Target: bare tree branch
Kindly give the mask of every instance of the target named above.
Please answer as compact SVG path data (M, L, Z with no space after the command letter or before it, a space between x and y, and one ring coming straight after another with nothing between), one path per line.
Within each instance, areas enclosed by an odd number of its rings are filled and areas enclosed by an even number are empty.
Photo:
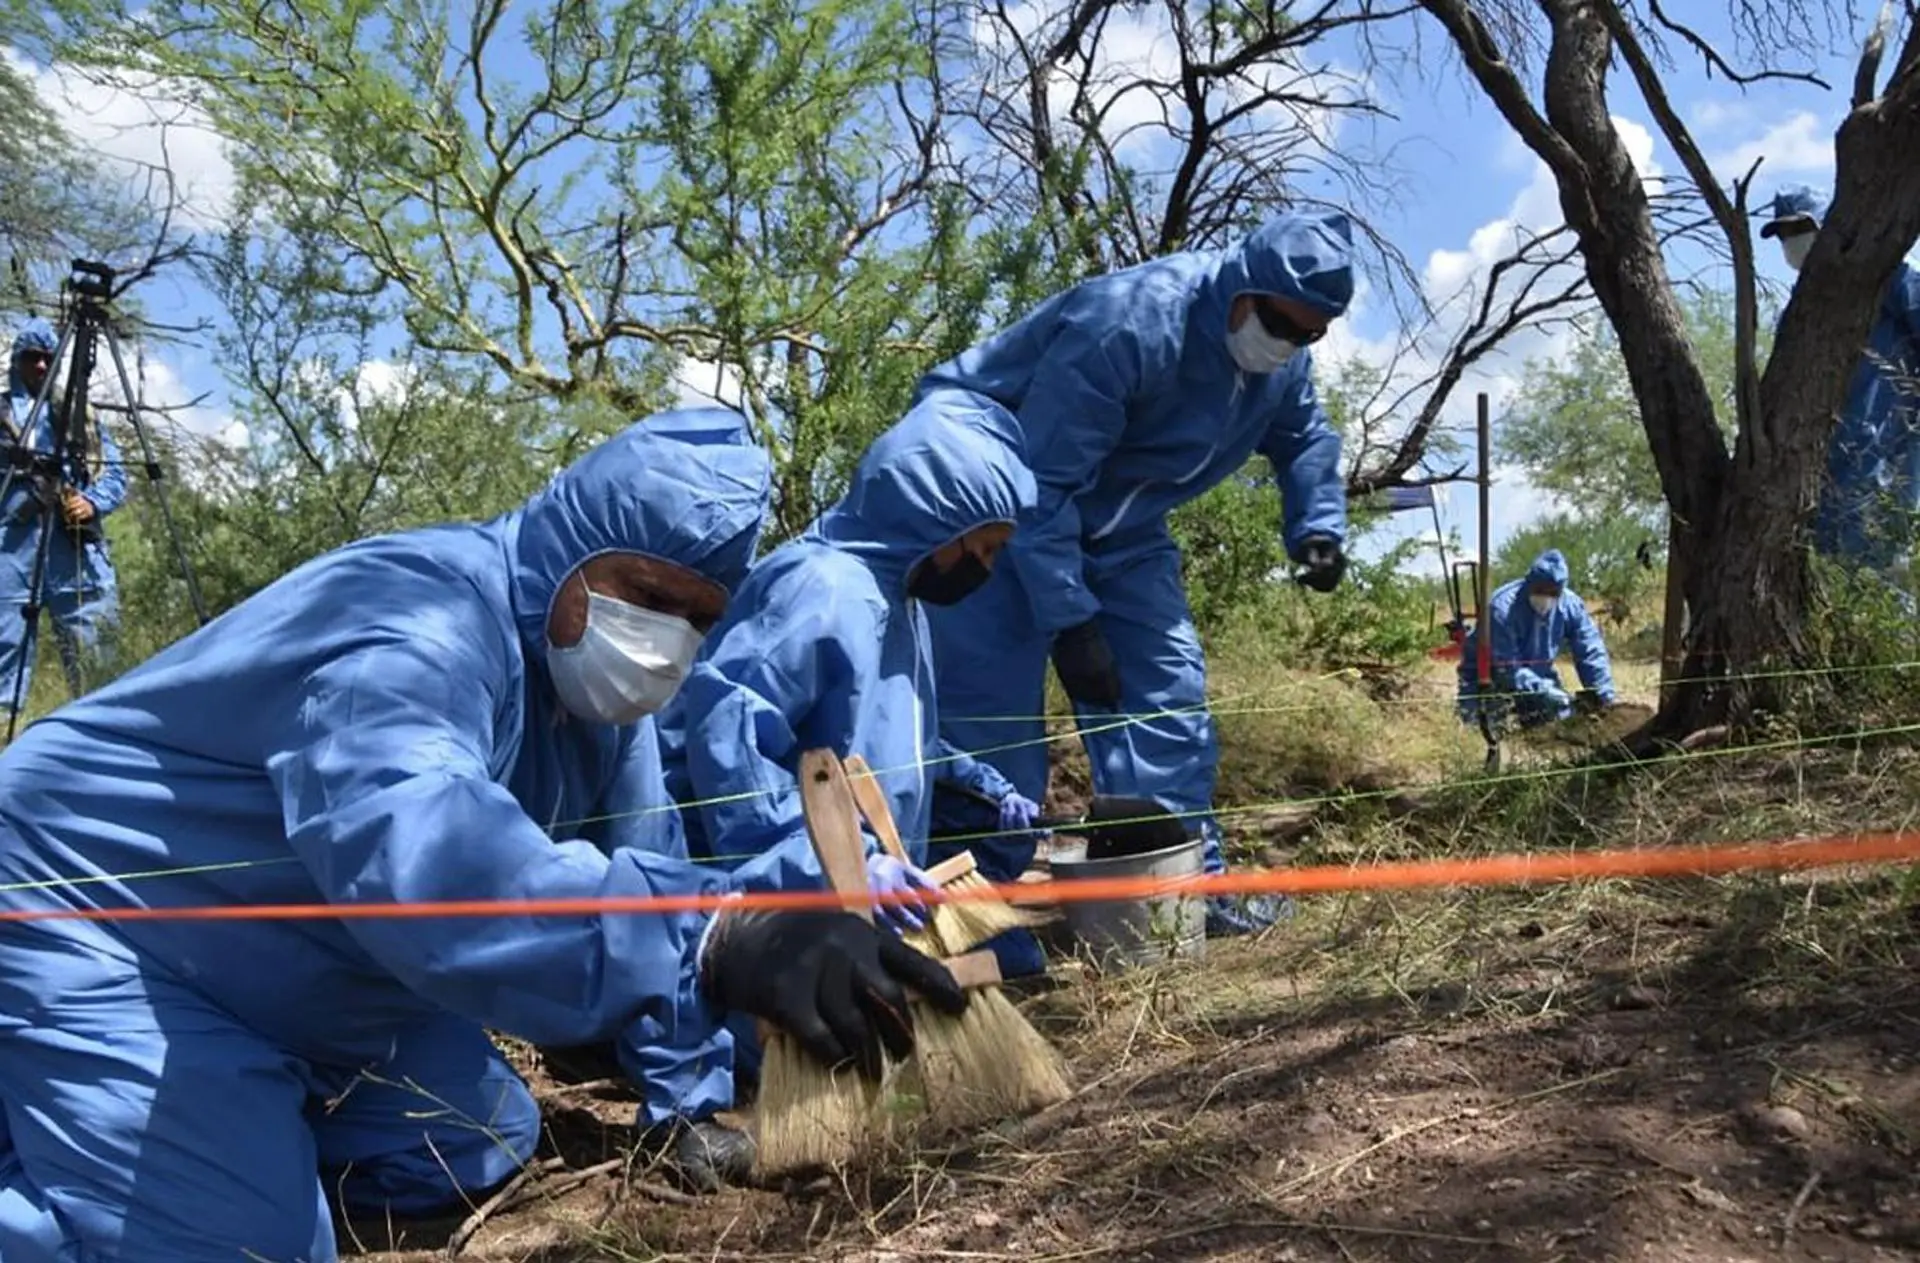
M1668 16L1658 0L1648 0L1650 14L1658 25L1679 36L1699 53L1707 66L1709 80L1716 70L1730 82L1743 86L1769 81L1796 81L1830 91L1829 85L1818 76L1810 73L1766 69L1745 73L1735 70L1710 42L1689 27L1674 20Z
M1736 188L1737 202L1726 195L1690 132L1670 102L1664 84L1622 10L1610 0L1592 0L1661 131L1678 156L1723 233L1731 252L1735 281L1736 341L1736 409L1741 429L1752 423L1759 405L1758 374L1755 366L1757 306L1752 239L1745 207L1746 192L1759 161Z
M1545 233L1529 234L1515 249L1493 263L1479 291L1472 318L1453 336L1434 371L1405 389L1383 410L1388 417L1399 413L1416 394L1424 397L1415 416L1384 460L1370 464L1368 427L1363 427L1362 450L1357 454L1346 484L1348 497L1361 497L1392 486L1419 485L1408 477L1423 459L1436 424L1465 373L1521 329L1541 329L1544 322L1573 319L1574 310L1592 301L1585 278L1576 271L1544 295L1536 296L1536 290L1551 275L1565 275L1578 253L1569 228L1559 227ZM1503 282L1515 274L1521 278L1516 286L1504 289Z

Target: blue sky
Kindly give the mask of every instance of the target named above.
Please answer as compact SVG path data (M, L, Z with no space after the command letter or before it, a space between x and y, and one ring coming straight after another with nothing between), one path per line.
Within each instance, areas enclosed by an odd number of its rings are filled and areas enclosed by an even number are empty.
M1327 142L1350 153L1393 154L1403 193L1395 204L1373 207L1369 216L1421 273L1429 299L1440 301L1471 292L1517 228L1546 229L1559 223L1554 190L1544 171L1462 73L1438 27L1425 17L1405 20L1398 41L1411 52L1395 71L1365 74L1369 94L1397 117L1377 120L1344 119L1327 133ZM1799 46L1791 62L1836 84L1834 91L1794 82L1761 83L1744 89L1706 73L1700 58L1676 45L1667 90L1721 177L1728 181L1762 155L1767 160L1755 188L1761 197L1786 179L1823 183L1831 176L1831 136L1843 112L1860 32L1838 31L1834 47ZM40 68L41 89L79 137L110 155L150 158L156 147L155 118L181 120L179 109L101 90ZM211 354L171 347L148 358L150 395L172 403L208 391L209 403L190 421L199 429L218 431L227 419L223 382ZM1354 308L1318 352L1322 358L1356 354L1384 364L1405 350L1395 310L1379 291L1363 287ZM215 136L178 125L167 131L167 155L200 209L218 209L232 185ZM1471 437L1475 389L1488 389L1499 403L1528 355L1552 355L1565 336L1527 335L1472 375L1455 393L1445 421ZM1650 131L1650 115L1628 78L1616 72L1612 90L1614 114L1649 176L1677 173L1681 163ZM1498 470L1492 505L1494 548L1515 528L1552 506L1514 470ZM145 286L142 297L155 310L211 315L207 297L182 278L162 278ZM1471 546L1475 513L1470 485L1447 491L1442 517ZM1695 1L1677 6L1711 38L1725 37L1718 6ZM1359 76L1364 62L1354 45L1335 43L1325 49L1336 70ZM1428 516L1404 514L1384 536L1431 530ZM1781 283L1789 276L1770 243L1759 252L1765 274ZM1151 35L1143 30L1132 55L1152 61ZM1704 258L1676 257L1676 271L1702 267ZM1399 357L1404 371L1422 361L1418 348Z

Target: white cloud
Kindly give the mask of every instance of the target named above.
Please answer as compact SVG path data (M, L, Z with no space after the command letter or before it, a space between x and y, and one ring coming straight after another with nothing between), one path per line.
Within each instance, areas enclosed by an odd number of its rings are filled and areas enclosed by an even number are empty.
M166 359L123 344L123 351L128 356L127 372L139 399L142 423L151 435L177 429L196 439L214 441L226 447L245 447L250 440L245 427L226 410L194 402L197 393L189 389L179 371ZM123 386L106 355L95 372L90 392L94 398L119 406L124 404ZM124 413L115 413L113 424L118 434L130 439Z
M1833 129L1812 111L1800 111L1768 128L1764 133L1710 157L1709 162L1716 174L1726 181L1745 175L1756 161L1764 160L1757 182L1770 185L1769 177L1823 175L1831 172L1834 162Z
M336 391L343 426L350 430L356 430L362 410L370 407L403 404L422 383L421 375L414 366L377 358L361 362L355 369L351 381Z
M77 143L118 167L140 187L151 167L163 167L172 173L177 216L191 227L210 228L223 225L230 210L236 181L222 141L205 114L157 79L134 80L127 89L101 85L65 68L36 66L9 49L0 48L0 55L35 86L37 93ZM159 181L148 196L157 206L169 196L164 181Z
M1738 99L1730 100L1706 99L1694 103L1687 107L1690 128L1696 135L1723 132L1744 127L1753 117L1754 109L1750 102Z

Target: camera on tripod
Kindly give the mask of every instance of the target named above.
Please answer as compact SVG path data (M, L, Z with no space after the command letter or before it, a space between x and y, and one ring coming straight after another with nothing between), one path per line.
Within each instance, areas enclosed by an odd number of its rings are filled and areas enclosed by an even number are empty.
M36 524L33 561L20 614L25 629L21 644L30 647L47 599L50 560L65 568L86 566L94 548L54 547L56 540L99 547L98 560L106 564L103 514L88 491L109 459L119 464L116 447L92 418L91 388L96 365L108 363L125 402L125 422L140 446L140 467L153 487L159 516L197 618L203 626L210 618L168 503L160 458L141 418L141 398L130 376L115 327L114 299L129 284L105 262L73 258L64 288L65 302L46 367L24 416L13 415L0 440L0 497L12 497L14 521ZM11 741L21 715L30 654L24 649L15 656L6 739ZM74 667L68 664L70 689L77 694L83 687ZM55 392L56 375L64 360L67 369L62 389ZM151 264L131 277L134 283L151 274ZM3 413L17 412L10 398Z
M113 298L113 284L116 277L116 271L105 263L75 258L71 264L68 286L75 294L98 303L106 303Z

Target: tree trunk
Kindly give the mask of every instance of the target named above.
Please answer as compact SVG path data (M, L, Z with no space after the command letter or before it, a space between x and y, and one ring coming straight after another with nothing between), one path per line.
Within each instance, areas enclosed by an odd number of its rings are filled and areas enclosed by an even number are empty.
M1606 92L1616 30L1627 41L1632 31L1614 0L1537 0L1551 27L1540 110L1469 0L1421 0L1450 35L1470 71L1510 124L1555 176L1566 221L1578 234L1588 279L1616 334L1679 538L1691 546L1683 561L1693 634L1679 687L1666 691L1650 735L1675 735L1775 704L1778 692L1760 675L1768 666L1806 660L1811 585L1801 528L1814 499L1837 409L1893 270L1920 230L1920 26L1911 26L1885 93L1858 102L1836 136L1838 183L1821 235L1783 317L1756 403L1747 409L1730 459L1666 269L1647 193L1612 122ZM1655 81L1640 85L1675 148L1697 160L1699 153ZM1716 213L1730 234L1748 230L1717 193ZM1622 45L1638 74L1650 74L1643 48ZM1518 10L1500 8L1505 28Z
M1803 527L1816 500L1838 411L1895 268L1920 234L1920 69L1908 51L1883 97L1853 110L1836 135L1838 182L1822 230L1781 320L1773 351L1760 385L1759 415L1739 435L1731 475L1688 587L1696 619L1685 684L1661 713L1666 732L1684 732L1726 718L1743 720L1756 711L1782 705L1781 674L1757 674L1811 664L1807 636L1812 580Z

